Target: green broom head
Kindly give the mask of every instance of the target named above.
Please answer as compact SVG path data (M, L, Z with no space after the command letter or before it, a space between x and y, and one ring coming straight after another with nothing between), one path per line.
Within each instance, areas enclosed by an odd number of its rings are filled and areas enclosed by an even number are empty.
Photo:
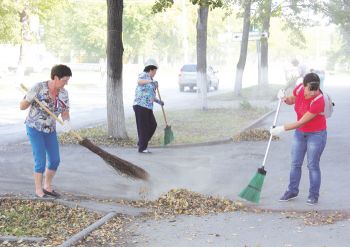
M170 143L174 140L174 135L171 129L171 126L167 125L164 130L164 145L166 145Z
M246 188L240 192L239 196L244 199L251 202L256 203L258 203L260 199L260 195L264 180L266 173L266 169L265 171L264 167L261 167L252 179Z

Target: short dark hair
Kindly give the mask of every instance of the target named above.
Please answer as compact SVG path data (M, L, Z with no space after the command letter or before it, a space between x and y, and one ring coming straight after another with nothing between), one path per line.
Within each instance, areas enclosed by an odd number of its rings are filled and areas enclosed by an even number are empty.
M71 69L67 66L62 64L60 64L52 67L51 72L51 78L53 81L54 77L55 76L56 76L60 79L66 76L67 76L71 77L72 75Z
M158 69L157 66L151 65L149 65L144 68L144 72L148 72L155 69Z
M303 79L303 84L305 88L309 83L310 85L310 89L311 91L315 91L319 89L320 87L320 80L319 76L315 73L312 72L305 75Z

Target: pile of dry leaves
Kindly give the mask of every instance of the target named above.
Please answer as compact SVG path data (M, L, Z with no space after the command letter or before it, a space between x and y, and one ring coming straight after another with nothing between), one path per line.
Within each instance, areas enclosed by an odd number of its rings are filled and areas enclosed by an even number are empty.
M315 226L322 225L333 224L337 222L345 219L349 217L345 212L331 211L309 211L307 212L282 212L282 213L286 218L297 219L301 219L305 225Z
M270 134L269 130L256 128L257 129L249 129L245 131L240 133L237 135L233 137L233 139L235 142L248 141L256 141L269 140L270 136ZM273 136L272 140L279 140L279 137Z
M164 216L170 215L170 216L182 214L187 215L203 216L203 215L226 212L230 212L239 210L243 208L243 204L239 202L234 202L227 199L221 198L217 198L210 196L205 196L201 194L184 189L172 189L167 193L161 196L155 201L134 201L128 202L124 201L123 203L131 205L135 207L143 207L151 209L154 213L154 215L159 217Z

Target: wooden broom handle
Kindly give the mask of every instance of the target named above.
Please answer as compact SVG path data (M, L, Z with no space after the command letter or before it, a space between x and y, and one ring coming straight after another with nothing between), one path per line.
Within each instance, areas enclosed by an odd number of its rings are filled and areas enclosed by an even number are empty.
M64 122L60 119L53 113L43 104L35 97L34 98L35 102L39 104L47 113L62 125L64 125ZM84 140L83 139L80 135L75 132L71 131L69 132L71 133L80 141ZM22 84L20 84L20 87L26 92L28 92L28 89Z
M163 115L166 125L167 126L168 126L166 117L163 105L161 105ZM159 99L160 100L161 100L160 91L159 93L159 89L157 86L157 91Z

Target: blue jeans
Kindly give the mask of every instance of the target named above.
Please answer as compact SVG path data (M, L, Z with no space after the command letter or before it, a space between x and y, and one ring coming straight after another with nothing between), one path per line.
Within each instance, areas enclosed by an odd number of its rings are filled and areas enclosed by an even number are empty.
M34 159L35 164L34 168L34 172L39 173L44 173L46 166L46 155L48 160L48 169L56 171L60 162L59 148L56 131L50 133L46 133L42 132L30 127L26 126L26 130L32 147L32 151Z
M319 164L321 155L325 147L327 138L327 131L325 130L317 132L303 132L296 130L294 134L292 149L291 156L292 154L292 161L290 175L290 182L287 190L297 195L299 192L299 185L301 177L302 169L301 170L304 159L306 153L307 155L307 165L309 172L310 187L309 190L309 198L314 198L318 199L319 195L319 191L321 182L321 173Z

